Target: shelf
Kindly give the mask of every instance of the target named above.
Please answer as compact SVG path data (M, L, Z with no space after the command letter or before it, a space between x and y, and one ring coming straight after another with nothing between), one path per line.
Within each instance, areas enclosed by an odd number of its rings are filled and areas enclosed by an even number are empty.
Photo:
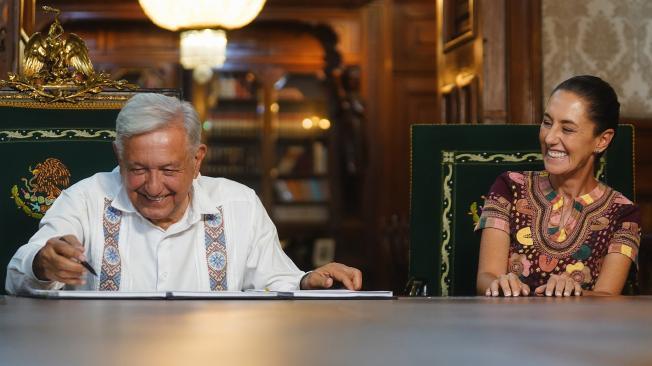
M316 141L321 141L323 142L328 140L329 136L325 134L321 134L319 135L293 136L289 136L285 135L283 136L279 135L276 140L278 144L292 144L303 143L307 144Z
M253 180L258 180L261 178L261 174L257 173L238 173L234 174L224 174L219 176L222 177L232 180L236 181Z
M247 106L257 106L259 102L257 99L253 98L223 98L225 97L219 98L218 96L217 105L217 106L213 109L218 110L222 104L233 104Z
M278 106L287 105L321 105L325 106L326 104L326 100L322 99L308 98L304 98L302 99L280 99L276 102L280 105Z
M223 177L238 181L240 179L245 180L260 179L262 175L260 173L250 172L245 172L239 169L234 169L229 171L228 167L223 167L214 165L210 165L205 167L199 170L205 175L217 177ZM238 166L234 166L233 168L241 168Z
M296 205L278 204L273 207L272 212L272 216L275 222L290 223L320 223L325 224L330 221L329 207L325 205L313 204L306 204Z
M282 201L276 200L274 205L281 206L321 206L330 204L330 202L326 200L309 200L287 201Z
M240 136L222 135L212 134L206 136L205 139L206 142L216 142L219 146L239 144L247 144L252 145L261 143L261 136Z
M278 180L296 180L300 179L302 180L306 179L327 180L330 178L327 174L301 173L289 173L287 174L280 174L275 178Z

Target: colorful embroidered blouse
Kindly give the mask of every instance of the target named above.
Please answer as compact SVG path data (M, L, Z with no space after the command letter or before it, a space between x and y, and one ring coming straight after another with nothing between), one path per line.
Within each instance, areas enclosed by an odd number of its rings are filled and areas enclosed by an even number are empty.
M547 171L535 172L506 172L498 177L486 198L476 230L494 228L507 232L510 236L508 270L519 276L521 280L532 288L545 284L551 274L566 272L586 290L593 290L604 257L609 253L620 253L636 261L640 239L640 214L638 206L619 193L601 182L593 191L577 198L572 205L572 211L562 228L559 224L565 199L552 188Z

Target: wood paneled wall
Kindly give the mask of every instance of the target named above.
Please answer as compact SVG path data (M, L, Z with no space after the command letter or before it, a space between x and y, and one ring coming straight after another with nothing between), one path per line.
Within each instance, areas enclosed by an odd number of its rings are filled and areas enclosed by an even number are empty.
M4 0L0 2L0 79L7 79L7 72L18 72L18 57L20 34L20 16L16 16L21 13L21 0Z
M446 39L445 31L452 20L446 19L447 10L456 0L437 0L437 31L443 36L437 37L438 90L439 114L438 123L510 123L521 124L538 123L541 117L541 13L540 0L523 1L517 0L468 0L471 27L469 31L453 39Z
M389 288L397 291L402 290L407 280L409 241L409 174L410 125L414 123L433 123L437 115L436 92L435 27L436 23L434 2L430 0L384 0L373 2L364 9L365 34L364 39L366 59L362 63L366 81L364 91L369 107L367 138L369 142L369 165L366 175L365 193L366 256L369 260L366 274L366 283L373 288Z

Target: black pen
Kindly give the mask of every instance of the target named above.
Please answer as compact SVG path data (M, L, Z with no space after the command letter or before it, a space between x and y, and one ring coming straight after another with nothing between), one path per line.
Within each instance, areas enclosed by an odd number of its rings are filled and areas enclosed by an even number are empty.
M98 275L89 263L85 261L81 261L77 259L81 265L85 267L89 272L96 276ZM70 244L64 237L60 237L59 240L60 240L69 244Z

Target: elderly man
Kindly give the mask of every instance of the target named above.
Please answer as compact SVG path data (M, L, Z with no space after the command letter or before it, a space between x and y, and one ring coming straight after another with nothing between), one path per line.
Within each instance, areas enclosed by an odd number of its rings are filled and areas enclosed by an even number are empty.
M362 276L359 270L337 263L331 263L306 274L298 269L281 249L276 230L254 191L228 179L199 176L199 168L208 148L200 142L201 127L196 113L189 103L164 95L143 93L131 98L118 115L114 148L120 167L109 173L100 173L79 182L64 191L43 218L37 233L16 252L8 267L6 291L14 294L24 292L30 288L47 289L63 288L108 291L210 291L254 289L286 290L328 288L336 281L351 289L361 289ZM86 261L98 272L98 276L89 276L81 261Z

